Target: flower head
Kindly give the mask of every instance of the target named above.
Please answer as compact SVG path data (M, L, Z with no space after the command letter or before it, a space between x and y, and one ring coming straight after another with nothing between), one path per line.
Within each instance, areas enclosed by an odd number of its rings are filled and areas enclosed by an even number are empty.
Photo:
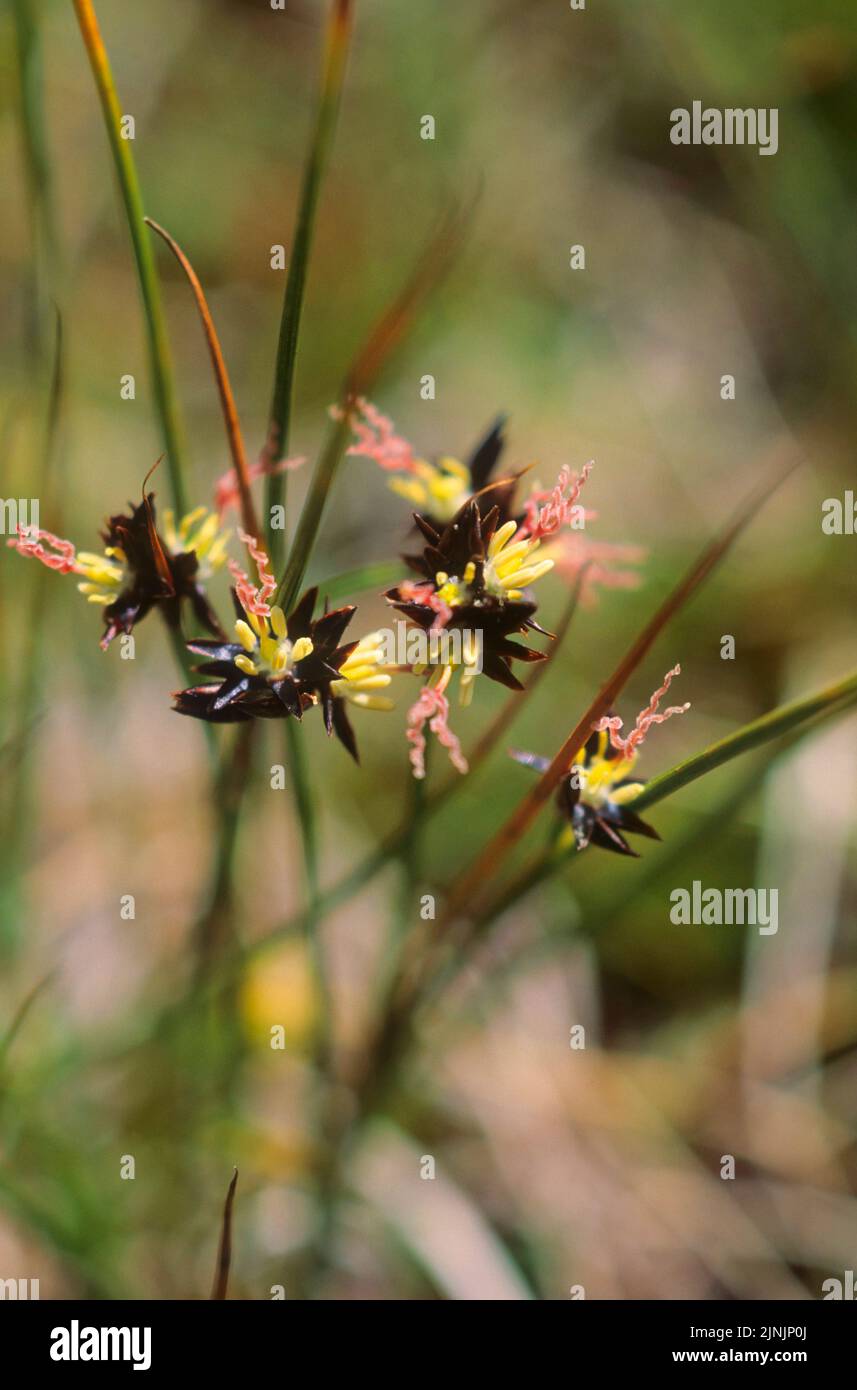
M381 634L373 634L359 642L340 645L340 641L356 609L350 605L313 618L318 589L307 590L287 617L280 606L269 602L276 586L265 551L253 539L242 535L256 563L260 582L257 589L237 564L230 565L237 580L233 595L237 615L234 627L235 641L197 641L188 643L189 650L205 658L198 671L217 680L179 692L174 698L176 711L211 722L238 722L256 718L302 717L305 710L320 704L328 733L334 733L356 760L356 742L345 708L347 702L369 709L391 709L391 703L377 693L390 684L390 675L381 667Z
M386 593L389 602L419 628L463 635L461 697L464 704L471 698L478 654L484 674L514 690L523 688L511 669L513 659L529 662L544 660L543 654L510 640L511 635L531 630L543 631L534 620L536 605L523 591L549 571L553 563L538 556L538 540L513 541L518 526L512 520L498 527L499 511L495 506L484 518L475 499L469 500L440 532L417 514L417 524L427 543L421 555L407 558L420 577L418 581L407 581ZM440 662L441 668L452 674L450 662Z
M201 507L188 514L176 525L171 511L165 511L163 534L158 533L155 518L154 494L147 495L139 505L129 504L130 512L109 517L103 534L104 553L77 551L72 543L42 529L19 526L18 535L7 542L21 554L35 559L60 573L75 573L81 578L78 587L90 603L103 607L105 628L100 645L105 649L120 632L130 633L155 605L159 606L170 626L179 626L182 601L187 600L202 628L219 635L220 626L201 583L225 563L227 535L221 532L217 516Z
M517 481L517 477L491 484L491 476L504 447L504 417L498 418L465 462L451 456L442 456L431 462L417 455L407 440L397 434L393 422L365 399L357 398L354 425L356 442L349 447L348 454L371 458L385 471L396 475L389 479L390 489L404 498L430 523L439 528L445 526L471 497L488 489L480 505L485 510L497 504L504 519L509 515L509 506Z
M681 667L677 666L665 676L663 686L654 692L647 707L639 714L634 728L626 738L621 737L622 720L610 715L594 723L592 734L576 756L570 772L561 783L557 798L559 809L569 824L565 837L580 850L591 844L625 855L636 857L636 853L628 844L623 832L659 839L657 832L634 812L630 804L640 794L645 784L631 776L638 758L638 750L651 726L690 708L688 703L658 712L658 704ZM534 754L513 750L511 756L523 764L543 773L549 765L549 760Z

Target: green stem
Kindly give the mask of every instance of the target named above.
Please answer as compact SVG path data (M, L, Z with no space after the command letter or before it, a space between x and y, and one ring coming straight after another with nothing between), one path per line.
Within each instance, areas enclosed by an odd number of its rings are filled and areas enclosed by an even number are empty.
M331 1004L327 968L319 932L318 824L303 731L294 719L286 719L285 732L288 754L288 776L292 790L302 849L307 904L301 921L313 974L319 1012L315 1051L316 1061L322 1071L329 1065L331 1044Z
M43 516L50 510L54 467L58 451L63 382L63 350L62 325L57 307L62 277L49 152L45 128L41 37L36 12L30 0L14 0L15 42L19 89L19 117L32 247L24 352L20 355L26 374L20 393L36 410L40 421L35 458L30 466L28 487L39 500ZM32 771L32 733L39 716L43 646L36 641L25 641L18 682L14 682L12 663L4 664L2 701L10 720L4 731L16 753L4 782L0 876L0 951L10 951L20 939L20 926L27 917L20 893L36 799ZM35 632L53 596L47 570L37 564L24 581L23 632ZM3 632L4 644L8 650L12 634Z
M312 974L317 1008L312 1046L313 1067L311 1076L308 1115L316 1152L313 1198L315 1227L301 1275L304 1298L312 1298L331 1261L335 1237L339 1182L337 1158L337 1110L334 1093L334 1063L333 1006L328 967L320 930L318 862L319 854L317 816L303 729L292 718L285 723L289 778L292 789L302 848L307 905L302 918L303 935Z
M377 1013L382 1018L400 966L403 951L419 919L416 910L421 870L421 854L423 834L431 813L427 790L427 779L432 754L431 746L427 744L424 755L426 777L422 779L410 779L408 809L398 836L397 858L400 872L396 909L390 927L388 939L382 956L381 969L377 983Z
M122 114L108 57L91 0L73 0L99 96L131 237L147 327L150 364L166 453L174 507L179 517L188 511L185 477L185 450L174 383L172 362L151 243L145 223L142 198L130 141L121 136Z
M32 278L33 288L30 334L34 359L42 362L47 355L46 342L50 333L51 308L50 301L60 277L60 252L57 233L52 179L44 113L42 49L40 32L32 0L14 0L13 7L20 96L21 127L33 242Z
M350 414L346 410L336 422L314 472L309 491L305 500L285 571L277 592L276 602L289 613L298 597L329 493L345 451L351 428Z
M270 465L285 457L288 450L293 402L296 357L311 245L320 188L335 134L350 38L353 0L334 0L327 24L321 89L316 121L306 160L295 233L287 277L278 341L269 428L263 456ZM286 473L269 473L266 486L266 524L268 551L273 570L278 573L283 558L284 530L272 526L273 508L285 505Z
M857 672L809 697L789 703L763 716L657 777L647 782L643 791L630 804L636 812L658 802L701 776L737 756L785 734L817 717L842 712L857 700Z
M196 924L197 980L207 979L215 962L231 945L234 923L234 871L241 810L251 773L254 723L250 721L238 726L232 750L224 755L216 785L215 807L217 826L210 878L205 907Z

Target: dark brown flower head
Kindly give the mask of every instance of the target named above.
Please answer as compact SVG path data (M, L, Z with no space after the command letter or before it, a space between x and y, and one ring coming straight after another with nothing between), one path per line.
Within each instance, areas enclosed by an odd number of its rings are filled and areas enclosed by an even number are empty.
M199 625L213 634L222 635L222 628L199 579L220 566L225 559L225 538L220 535L216 516L201 508L185 517L176 530L171 512L166 512L166 540L158 533L155 523L154 494L150 494L137 506L130 504L130 515L122 513L110 517L102 534L106 556L122 568L122 576L115 582L120 592L104 607L105 631L101 645L106 647L119 632L129 633L157 603L171 627L179 627L183 601L188 602ZM207 561L206 572L202 568L202 561Z
M630 833L660 840L658 833L634 812L631 804L646 784L631 776L638 758L638 750L650 728L689 708L687 704L659 710L660 701L681 668L677 666L665 676L663 684L653 694L648 705L638 715L634 729L624 738L621 733L622 720L612 715L599 719L584 747L578 751L569 774L563 778L556 796L561 815L568 821L567 840L581 850L591 844L628 856L638 857L623 835ZM513 750L511 756L542 774L549 767L549 760L535 754Z
M305 710L320 704L328 733L334 733L356 760L356 742L346 709L347 701L368 708L391 708L390 702L376 693L391 680L381 668L378 635L342 645L340 641L355 611L354 606L342 607L312 619L318 592L315 587L304 594L288 618L278 606L269 607L267 615L244 606L233 589L237 617L234 642L200 640L188 643L189 650L207 659L196 669L216 680L177 693L174 706L177 712L212 722L231 723L256 718L302 717Z
M625 838L623 832L659 839L658 833L623 803L623 799L638 795L645 784L622 777L618 764L622 756L608 745L606 733L593 733L577 757L571 772L563 778L556 799L558 808L568 827L563 839L581 851L591 844L627 856L638 857ZM549 767L549 760L534 754L513 750L511 754L517 761L541 773Z
M531 630L544 631L534 620L537 604L524 596L524 589L550 570L553 561L534 559L539 543L526 539L513 542L518 526L512 519L499 526L500 510L494 506L484 517L476 499L471 497L441 531L419 514L414 518L427 544L419 555L406 558L420 579L400 584L385 595L392 605L423 630L470 632L479 645L483 673L514 690L522 687L510 668L513 659L531 662L545 659L543 654L510 640L511 635Z
M200 583L226 562L226 534L221 532L218 517L202 506L184 517L176 528L171 511L165 511L162 535L155 525L154 494L149 494L139 505L129 504L130 512L109 517L103 535L105 553L77 552L73 543L39 528L18 527L18 535L7 543L25 556L35 558L51 570L79 575L78 587L91 603L104 608L105 630L100 643L105 649L120 632L130 633L155 605L160 607L171 626L179 626L182 602L187 599L201 627L219 636L223 631Z

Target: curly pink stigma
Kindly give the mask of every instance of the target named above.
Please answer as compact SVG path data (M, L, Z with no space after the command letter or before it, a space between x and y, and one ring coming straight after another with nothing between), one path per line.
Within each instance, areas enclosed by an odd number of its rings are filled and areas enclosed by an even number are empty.
M40 528L31 528L19 523L16 537L7 540L7 545L17 550L19 554L37 559L48 568L63 573L68 573L76 570L76 552L74 544ZM43 542L47 542L54 553L45 549Z
M266 552L255 539L239 528L238 533L240 539L247 547L256 564L261 585L258 589L254 586L247 575L234 560L229 560L229 568L235 580L236 593L246 613L266 618L270 616L271 609L268 600L276 590L277 580L269 568L269 559Z
M214 506L220 518L231 508L240 509L240 492L236 470L232 468L216 481L214 491ZM249 482L265 477L296 469L305 463L305 456L282 459L278 462L273 463L263 457L248 467Z
M436 687L428 685L421 690L419 697L409 710L407 716L408 726L406 737L411 746L409 757L415 779L425 778L425 755L426 743L424 728L427 720L431 732L435 734L440 744L448 750L450 760L457 771L463 774L468 772L468 764L462 753L459 739L448 726L449 706L447 697Z
M520 536L538 540L554 534L565 525L596 517L596 513L579 508L577 504L580 493L591 472L593 465L591 461L584 465L580 475L573 475L567 465L563 466L553 490L535 490L525 502L525 516L520 528Z
M418 604L431 609L435 612L436 616L432 625L434 629L442 628L452 616L453 610L439 595L428 581L420 581L404 580L399 586L399 594L405 601Z
M417 462L411 445L402 437L396 434L393 422L363 397L357 397L355 403L356 408L362 415L362 420L356 416L351 420L356 440L346 451L348 455L369 457L385 470L412 473L417 472ZM333 407L331 412L337 418L341 418L340 407Z
M668 707L664 712L657 713L660 700L668 690L673 678L681 672L679 664L666 674L663 685L654 692L647 707L638 714L635 727L625 739L619 733L624 723L619 717L604 717L592 725L593 730L597 732L609 730L611 746L626 758L631 758L653 724L663 723L673 715L686 712L690 707L689 702L681 706Z

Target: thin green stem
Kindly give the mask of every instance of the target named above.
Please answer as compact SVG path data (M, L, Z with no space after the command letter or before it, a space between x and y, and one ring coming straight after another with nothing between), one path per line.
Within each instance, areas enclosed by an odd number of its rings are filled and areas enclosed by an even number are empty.
M54 468L59 447L59 428L63 389L63 334L57 303L62 279L49 149L45 125L41 38L38 17L31 0L14 0L13 11L19 94L19 119L31 235L30 290L26 303L25 351L20 355L26 374L19 387L21 395L38 414L39 424L27 488L38 498L44 516L52 501ZM26 640L17 682L12 663L6 663L2 674L3 704L10 717L4 733L17 752L4 783L0 877L0 950L11 950L20 938L20 926L26 915L20 896L35 799L31 760L32 731L38 718L43 644ZM24 582L24 602L20 605L24 633L35 632L52 598L46 570L37 564ZM5 633L5 647L9 647L10 635Z
M298 597L329 493L345 452L351 428L351 416L344 411L336 421L317 464L301 513L285 572L277 591L276 601L287 613L291 611Z
M262 457L270 466L282 459L288 451L293 403L295 367L304 296L319 193L335 135L350 39L353 0L333 0L327 24L320 96L315 125L306 160L294 239L288 271L279 333L268 435ZM273 526L274 508L285 506L286 472L269 472L266 488L266 524L268 551L274 571L278 573L283 558L284 528Z
M650 780L631 804L636 812L652 805L737 756L781 736L818 717L842 712L857 701L857 672L809 697L789 703L763 716L657 777Z
M292 718L285 721L289 781L292 789L302 850L307 904L301 920L313 974L319 1012L316 1035L315 1060L322 1072L329 1066L331 1046L331 1003L327 967L319 932L319 879L318 875L319 849L317 816L303 731Z
M185 475L185 449L175 389L172 361L151 242L146 228L143 204L131 143L122 133L123 117L108 57L91 0L73 0L81 32L89 58L101 105L131 237L147 328L150 364L166 453L174 507L179 517L188 511Z
M33 244L32 273L33 288L30 333L34 358L41 361L50 354L46 344L50 335L52 314L50 302L60 276L60 252L57 232L52 175L44 114L42 50L40 29L32 0L14 0L13 7L19 86L21 129Z
M330 1264L336 1225L335 1214L339 1184L336 1160L336 1107L333 1099L334 1065L333 1004L327 959L320 931L318 860L319 850L317 814L305 743L305 733L293 719L287 719L285 725L289 775L302 847L307 904L302 919L302 929L313 981L316 1003L308 1111L316 1152L313 1199L315 1214L315 1227L302 1277L305 1297L310 1298Z
M432 757L431 748L428 744L424 754L426 778L409 780L409 805L398 837L399 841L396 856L399 868L399 880L396 906L381 960L381 968L376 985L378 1014L383 1017L390 991L396 978L403 949L418 919L416 912L422 860L421 852L424 830L431 814L427 788L427 780Z
M235 897L234 874L241 809L251 775L254 722L239 725L231 751L224 754L216 787L215 810L217 825L210 877L205 906L197 921L195 930L198 980L208 978L216 960L232 946Z

